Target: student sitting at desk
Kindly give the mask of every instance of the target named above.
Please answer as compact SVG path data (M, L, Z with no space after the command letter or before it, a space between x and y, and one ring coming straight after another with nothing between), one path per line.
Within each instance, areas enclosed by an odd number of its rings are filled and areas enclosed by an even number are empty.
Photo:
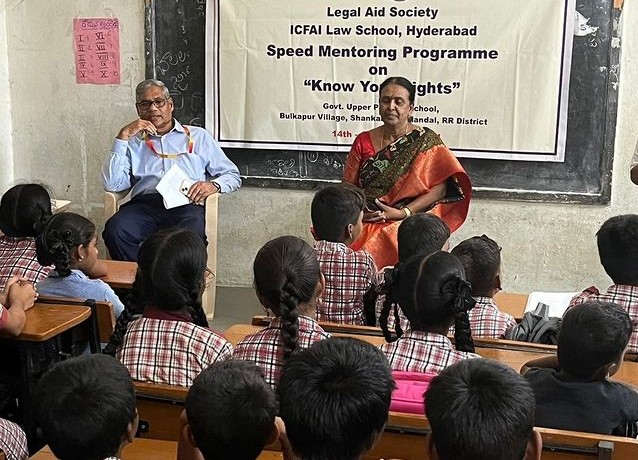
M33 283L27 281L13 276L7 283L4 289L0 294L0 331L5 331L12 335L16 336L20 335L26 323L26 317L25 312L33 306L38 294Z
M283 236L267 242L256 255L253 267L255 288L257 296L264 307L276 316L266 328L245 337L235 347L233 358L255 362L263 371L267 382L273 386L277 384L285 361L294 351L309 347L312 343L328 338L329 334L324 331L314 318L318 302L324 289L324 278L320 271L319 264L313 250L305 241L293 236Z
M608 288L607 293L602 293L594 286L588 288L571 300L569 308L588 301L612 302L622 307L629 315L633 322L638 320L638 214L627 214L613 217L605 221L597 233L597 242L600 261L607 274L612 280L614 284ZM628 353L638 353L638 329L634 328L629 340Z
M106 267L103 261L98 260L97 236L95 225L83 216L69 212L64 212L53 216L45 223L42 231L36 239L36 250L39 263L46 266L54 265L55 269L43 280L38 285L39 292L43 295L87 299L91 298L97 301L107 301L112 304L115 315L119 316L124 310L124 306L111 287L99 279L90 279L106 274Z
M43 223L52 215L51 206L51 199L45 188L36 184L22 184L13 187L4 194L0 202L0 255L0 289L4 288L10 277L17 276L34 283L46 278L52 267L43 266L37 262L36 255L35 239Z
M476 305L469 312L470 325L473 337L506 338L507 332L516 325L515 319L510 315L500 311L493 298L501 289L501 249L496 242L485 235L473 237L463 241L450 252L457 257L463 265L467 279L471 283L472 295L476 301ZM455 333L452 327L450 334Z
M21 427L14 423L4 419L0 419L0 449L5 455L7 460L25 460L29 458L26 434Z
M407 308L402 306L411 326L394 342L387 328L384 316L380 318L381 327L389 343L381 345L381 349L389 360L392 370L397 371L438 373L445 368L463 359L480 357L473 353L474 348L467 311L476 303L471 296L471 289L464 277L463 267L456 257L444 251L439 251L427 257L415 267L418 274L415 295L415 302ZM452 323L455 325L455 348L446 335Z
M490 360L466 360L449 367L433 379L425 395L426 413L432 432L427 441L430 459L437 460L478 459L503 460L540 460L542 451L542 438L534 428L534 415L535 405L534 394L528 383L510 368Z
M291 449L293 456L283 458L346 460L360 460L372 448L380 436L387 422L392 393L395 385L387 362L382 353L371 344L352 338L338 337L316 343L307 349L293 355L286 363L277 391L280 407L279 413L285 424L288 443L282 443L284 452Z
M537 405L536 410L536 426L551 428L635 437L638 419L638 393L633 389L621 383L607 380L620 369L632 329L632 324L628 314L615 304L593 301L567 311L563 318L558 343L557 357L553 356L534 360L526 363L522 370L535 391Z
M361 232L365 203L365 197L362 190L350 184L344 183L325 187L317 192L312 200L311 213L314 235L317 240L314 246L325 281L325 289L322 300L317 309L317 321L362 325L367 324L365 312L369 312L370 322L374 326L374 308L376 297L375 289L377 284L377 268L371 255L364 250L353 251L348 246L356 241Z
M441 250L447 251L449 245L450 229L441 219L434 215L426 213L418 213L408 217L401 222L398 229L398 243L399 263L393 267L386 267L383 271L384 281L380 290L386 294L379 296L377 303L377 318L387 318L387 329L394 329L398 326L400 331L405 331L409 326L409 322L400 306L405 304L407 309L413 309L414 295L414 288L418 274L418 261L429 255Z
M135 392L132 380L126 368L113 357L99 354L93 354L63 361L43 375L36 387L34 408L36 421L41 428L44 440L58 459L114 459L121 458L121 452L124 446L133 441L138 427Z
M204 242L194 231L176 228L154 232L140 247L138 259L138 269L132 291L125 303L125 309L118 319L114 332L104 350L107 354L116 355L129 370L134 380L188 387L200 372L214 362L229 359L232 354L232 347L228 341L208 328L208 323L201 304L201 296L204 289L207 257ZM135 314L142 317L133 319Z
M184 425L181 432L178 460L198 459L196 447L206 460L228 459L247 460L256 460L267 444L271 444L278 439L281 420L277 418L278 403L273 390L266 382L259 367L252 363L233 359L211 365L196 377L185 400L185 410L180 418Z

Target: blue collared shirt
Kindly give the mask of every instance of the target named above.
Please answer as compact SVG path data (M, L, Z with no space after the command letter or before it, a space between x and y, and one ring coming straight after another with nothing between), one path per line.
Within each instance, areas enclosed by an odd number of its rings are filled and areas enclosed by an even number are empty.
M109 285L99 279L91 279L79 269L72 269L70 275L66 276L61 276L54 270L50 273L48 278L46 278L37 284L38 294L57 297L69 297L85 299L91 298L97 301L106 301L111 302L116 317L120 315L124 309L124 305Z
M126 190L132 187L132 196L153 193L157 193L156 187L163 176L175 162L180 166L187 176L194 181L213 180L220 186L220 192L225 193L237 190L242 185L238 170L235 164L228 159L217 143L206 129L188 126L194 144L192 153L188 153L188 138L183 126L175 119L173 130L161 136L148 136L156 151L161 154L179 154L176 159L160 158L147 146L141 132L126 141L116 138L102 169L103 182L105 190L114 192Z

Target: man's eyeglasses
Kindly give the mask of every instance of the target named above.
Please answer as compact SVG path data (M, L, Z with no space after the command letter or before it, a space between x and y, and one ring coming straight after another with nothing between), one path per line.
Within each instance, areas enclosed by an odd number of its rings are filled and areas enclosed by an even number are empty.
M155 105L155 107L159 108L163 107L166 103L168 99L169 98L157 98L159 99L149 100L144 100L140 101L135 104L138 110L143 111L149 110L151 106L151 105Z

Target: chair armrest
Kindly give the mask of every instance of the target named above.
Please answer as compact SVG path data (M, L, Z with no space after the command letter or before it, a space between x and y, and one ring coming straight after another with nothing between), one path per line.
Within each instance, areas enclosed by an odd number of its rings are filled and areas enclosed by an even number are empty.
M109 218L117 212L121 203L130 193L130 189L118 192L114 192L104 191L104 212L105 220Z

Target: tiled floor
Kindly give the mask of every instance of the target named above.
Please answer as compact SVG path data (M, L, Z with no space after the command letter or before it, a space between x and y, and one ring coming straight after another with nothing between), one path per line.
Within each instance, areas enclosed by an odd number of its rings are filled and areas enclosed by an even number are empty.
M237 287L222 287L218 286L217 290L216 299L215 315L211 325L212 329L222 332L231 325L241 323L250 324L252 316L265 313L258 300L253 288Z

